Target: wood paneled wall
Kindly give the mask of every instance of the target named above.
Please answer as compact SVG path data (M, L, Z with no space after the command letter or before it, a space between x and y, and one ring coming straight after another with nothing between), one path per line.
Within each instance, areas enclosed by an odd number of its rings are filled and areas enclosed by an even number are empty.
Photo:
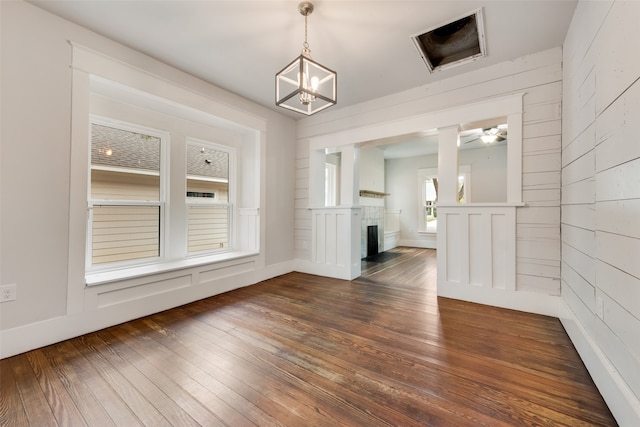
M523 103L523 156L522 160L523 202L527 205L517 209L516 224L516 290L556 296L560 295L560 220L562 56L561 47L523 57L517 60L488 67L480 71L443 80L412 91L408 91L360 105L356 108L329 111L316 117L301 120L299 124L299 140L297 145L295 217L295 246L297 259L311 260L311 214L309 210L309 155L308 137L355 128L354 124L364 126L398 120L428 112L439 111L489 98L524 92Z
M640 3L626 1L580 2L565 43L564 56L564 83L562 173L562 297L573 313L567 328L609 405L621 425L640 425L640 272L640 61L637 54L640 50L640 39L637 35L637 25L640 20Z

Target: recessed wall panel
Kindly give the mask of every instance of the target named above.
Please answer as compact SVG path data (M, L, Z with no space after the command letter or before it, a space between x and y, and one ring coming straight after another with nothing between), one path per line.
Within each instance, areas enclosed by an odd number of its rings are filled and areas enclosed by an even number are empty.
M331 265L335 265L337 261L337 243L338 221L338 215L331 213L327 213L324 215L325 221L325 262Z
M447 261L446 266L447 282L461 282L461 254L463 249L462 244L462 216L457 214L446 214L446 240L446 257Z
M488 238L487 227L488 224L483 215L479 214L468 214L469 234L468 233L469 254L469 285L482 286L486 283L485 278L486 272L489 267L488 262L490 258L491 243Z
M491 265L492 283L494 288L505 289L507 285L506 280L506 272L508 267L507 262L512 259L507 256L509 248L507 240L507 223L505 215L493 214L491 218Z

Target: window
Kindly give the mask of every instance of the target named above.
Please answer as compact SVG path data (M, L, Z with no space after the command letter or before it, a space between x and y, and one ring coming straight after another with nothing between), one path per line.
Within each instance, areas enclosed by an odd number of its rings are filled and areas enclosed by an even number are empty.
M424 191L424 225L424 231L434 233L437 231L437 208L436 206L438 190L438 184L437 177L431 176L425 178L423 185Z
M187 251L189 254L229 249L230 230L232 214L232 208L229 183L230 168L232 164L233 152L227 148L203 141L188 139L186 152L187 167L186 186L187 222L188 235L187 242Z
M165 260L212 254L232 250L233 188L234 148L195 138L177 136L171 141L167 132L96 115L91 115L90 165L87 266L87 271L117 270L124 268L161 262ZM175 194L170 197L167 190L169 183L175 188L175 175L184 171L183 180L186 191L181 195ZM184 157L176 155L172 166L170 156L164 154L170 144L184 147ZM184 233L184 246L179 235L180 231ZM177 164L184 159L183 170ZM169 212L174 213L169 223Z
M89 190L88 265L92 267L115 263L128 264L161 257L163 253L161 230L164 224L165 192L162 155L163 148L169 137L160 131L95 117L91 121L90 178Z
M437 213L438 191L438 180L437 169L419 169L418 172L419 187L420 191L419 198L419 231L429 233L437 233ZM460 167L457 191L457 199L458 203L463 204L469 200L470 165L465 165Z
M202 92L131 65L72 42L73 72L69 214L69 275L68 300L73 307L82 307L87 286L114 284L118 289L141 285L139 278L149 277L149 284L164 280L160 275L172 271L189 270L222 262L229 266L260 255L264 221L260 214L262 205L261 184L264 180L263 151L266 141L267 120L252 113L247 113L219 101L209 92ZM228 176L187 170L187 148L192 142L195 147L215 150L206 154L228 156ZM221 220L222 225L215 238L198 247L195 236L189 237L189 229L195 230L196 215L208 209L203 223ZM207 231L205 241L215 235L212 231Z

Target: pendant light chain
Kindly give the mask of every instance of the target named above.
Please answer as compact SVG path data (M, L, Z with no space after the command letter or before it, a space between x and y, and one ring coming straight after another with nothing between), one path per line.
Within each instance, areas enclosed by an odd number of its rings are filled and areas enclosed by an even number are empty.
M307 32L308 34L307 27L307 23L308 13L305 13L304 16L305 28L304 33L304 37L303 50L302 52L304 56L311 58L309 45L307 39Z

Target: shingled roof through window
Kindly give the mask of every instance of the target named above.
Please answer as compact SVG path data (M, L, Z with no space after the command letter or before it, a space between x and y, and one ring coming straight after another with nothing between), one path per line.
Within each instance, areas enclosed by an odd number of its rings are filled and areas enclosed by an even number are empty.
M157 137L92 123L91 130L91 159L92 165L107 167L154 171L160 171L160 147L161 139ZM187 174L193 176L200 176L224 180L228 180L229 174L229 153L204 146L187 144Z
M92 124L91 131L92 136L91 153L92 164L109 167L138 169L155 171L159 171L160 167L160 138L120 129L113 128L96 124Z
M187 147L187 174L221 179L228 179L229 173L229 156L228 152L221 151L206 147L201 147L190 144Z

